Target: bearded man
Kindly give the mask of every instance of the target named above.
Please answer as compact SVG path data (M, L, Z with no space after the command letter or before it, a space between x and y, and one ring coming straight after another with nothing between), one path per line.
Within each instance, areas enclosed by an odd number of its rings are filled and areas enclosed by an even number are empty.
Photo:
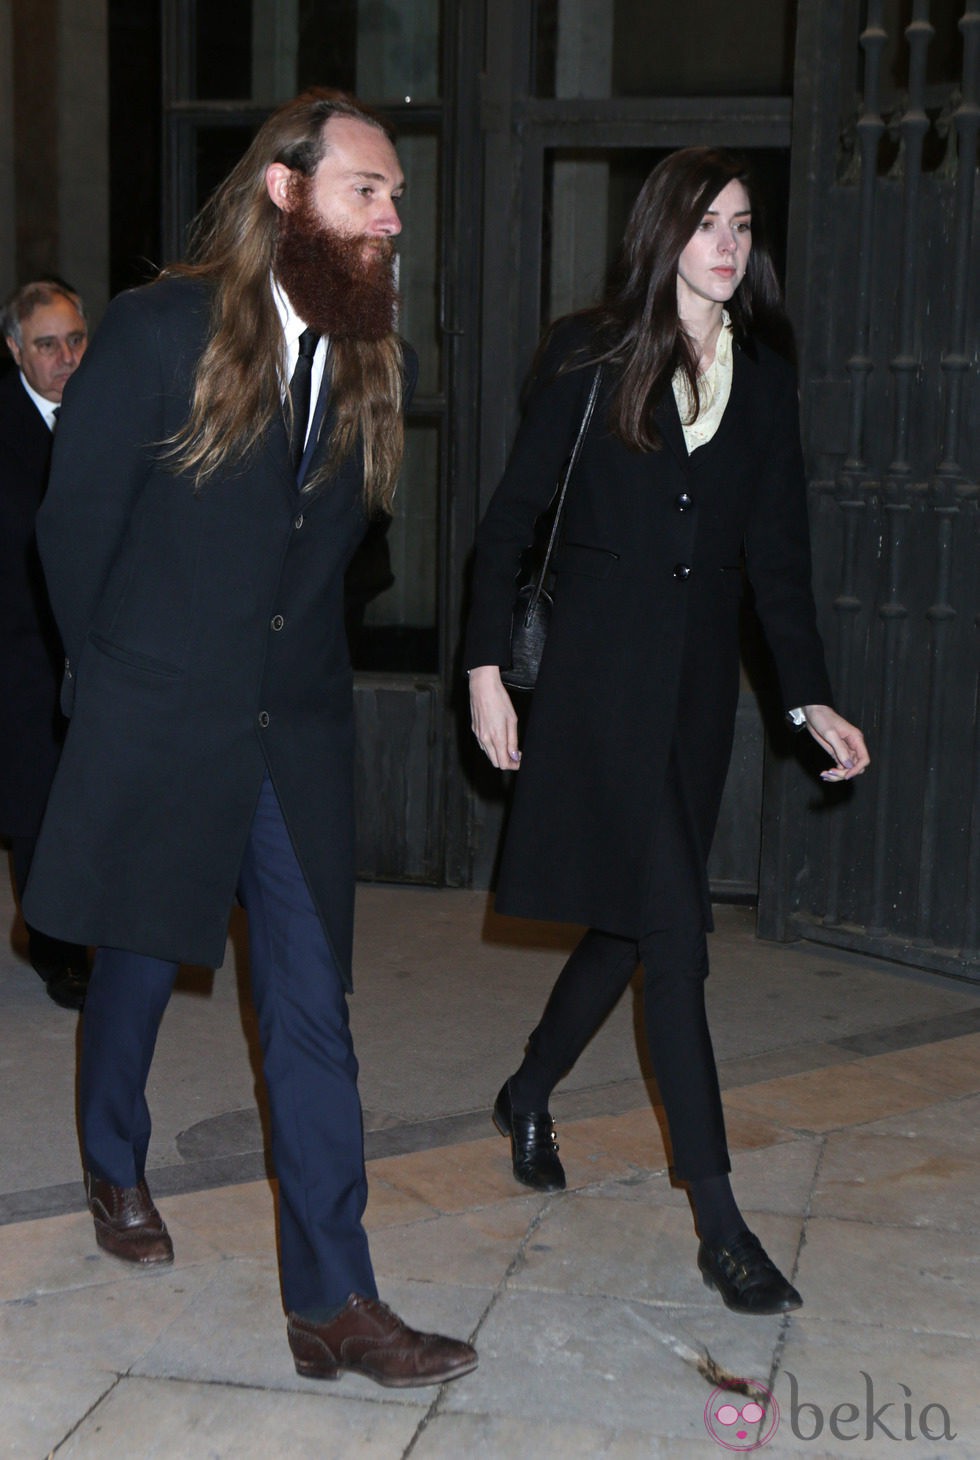
M63 704L72 719L34 860L24 908L39 928L97 948L83 1022L79 1099L87 1195L101 1249L139 1265L173 1261L173 1245L144 1180L151 1124L144 1091L157 1032L180 962L217 966L223 958L228 912L236 893L248 913L250 968L272 1118L272 1155L278 1175L282 1288L290 1347L299 1373L325 1379L351 1370L393 1387L444 1382L476 1367L470 1345L410 1329L379 1301L362 1219L367 1193L356 1061L347 1024L353 911L352 678L344 632L343 574L373 512L388 506L403 452L403 409L416 378L416 357L395 335L392 251L404 178L386 125L352 97L316 88L275 112L197 220L189 262L167 269L159 282L116 298L66 397L37 537L66 654Z

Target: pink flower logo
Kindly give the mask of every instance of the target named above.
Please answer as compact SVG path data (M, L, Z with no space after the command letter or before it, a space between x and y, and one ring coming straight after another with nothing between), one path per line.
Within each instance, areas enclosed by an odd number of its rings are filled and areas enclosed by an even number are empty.
M745 1453L761 1448L773 1438L779 1423L779 1409L775 1397L764 1385L754 1380L742 1381L749 1393L745 1394L730 1388L714 1388L704 1409L704 1420L708 1432L714 1440L728 1450Z

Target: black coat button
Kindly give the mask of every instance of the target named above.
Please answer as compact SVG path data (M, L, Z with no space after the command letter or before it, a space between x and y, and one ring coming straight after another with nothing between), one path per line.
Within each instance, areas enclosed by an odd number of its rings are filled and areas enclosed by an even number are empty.
M674 579L686 580L690 575L692 570L689 564L679 563L674 568L673 573Z
M277 632L282 630L285 622L284 617L280 614L276 614L271 620L271 626L272 630Z
M270 722L270 717L268 713L263 711L258 714L258 723L261 728L267 728Z
M675 499L675 508L680 512L685 512L691 509L694 504L693 499L687 491L682 491Z

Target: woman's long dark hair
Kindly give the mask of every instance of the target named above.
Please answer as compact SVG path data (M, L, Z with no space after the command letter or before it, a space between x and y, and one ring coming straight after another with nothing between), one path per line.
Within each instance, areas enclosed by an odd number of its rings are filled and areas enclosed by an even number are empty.
M629 446L639 450L659 449L662 441L652 416L678 368L686 375L696 418L698 404L698 352L678 319L676 278L679 258L716 196L734 179L746 188L752 213L752 247L744 278L727 306L737 341L746 342L752 334L791 352L792 333L783 308L780 288L765 238L759 198L744 158L724 149L693 147L677 151L660 162L648 176L631 210L615 281L601 304L580 313L592 326L592 361L608 362L620 368L620 377L610 405L609 428Z

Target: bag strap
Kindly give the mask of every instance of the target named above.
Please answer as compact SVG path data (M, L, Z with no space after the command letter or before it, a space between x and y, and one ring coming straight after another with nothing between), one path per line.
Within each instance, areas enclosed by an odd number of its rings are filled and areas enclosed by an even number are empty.
M599 389L602 369L600 364L596 369L588 398L573 447L565 469L559 490L556 509L549 538L540 569L526 612L526 617L530 618L541 594L548 574L551 559L560 531L567 491L571 477L577 463L593 412Z

